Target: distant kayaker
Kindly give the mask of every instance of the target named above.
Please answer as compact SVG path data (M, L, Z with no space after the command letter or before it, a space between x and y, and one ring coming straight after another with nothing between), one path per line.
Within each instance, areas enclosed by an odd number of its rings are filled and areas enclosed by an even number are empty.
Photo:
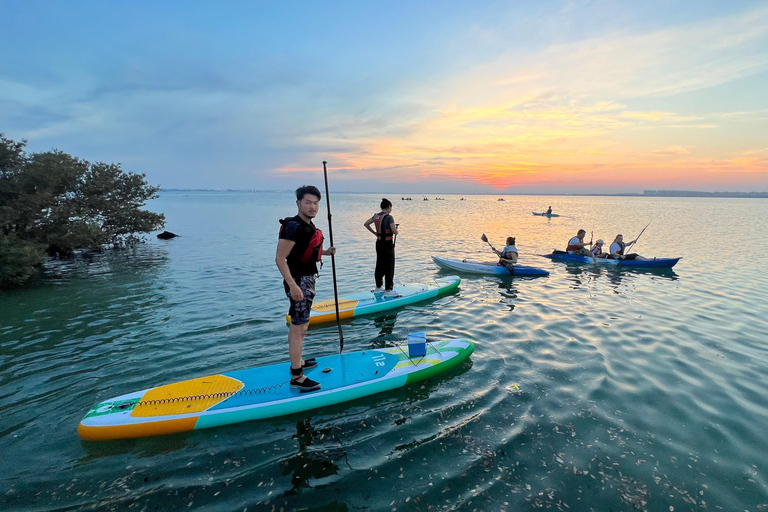
M567 253L575 255L586 256L590 256L590 251L586 247L592 245L592 242L584 242L584 238L587 232L583 229L577 231L577 235L569 240L566 250Z
M634 244L636 240L626 243L623 240L623 235L618 234L615 238L609 249L610 253L609 257L614 259L629 260L646 260L650 259L635 253L628 254L624 254L626 246Z
M552 208L553 207L549 206L546 212L546 214L552 214Z
M498 265L505 266L513 274L512 267L517 263L519 255L518 250L515 245L516 241L515 237L507 237L506 241L506 245L502 251L500 251L493 249L500 258Z
M315 186L302 186L296 190L298 214L291 218L282 219L276 254L276 264L283 277L284 290L290 302L289 314L291 319L288 338L291 376L290 386L305 392L320 390L321 384L303 375L303 370L318 366L314 358L305 360L302 357L304 339L309 323L310 312L315 294L315 282L318 271L317 264L323 252L323 234L313 223L312 219L318 214L321 197L320 191ZM334 256L337 250L330 246L325 252Z
M398 224L395 223L391 213L393 204L384 197L380 204L381 211L364 222L364 227L370 232L376 236L376 254L375 281L376 287L373 294L379 294L383 292L385 297L396 297L400 295L394 290L395 250L394 240L398 232ZM375 231L371 226L375 225Z

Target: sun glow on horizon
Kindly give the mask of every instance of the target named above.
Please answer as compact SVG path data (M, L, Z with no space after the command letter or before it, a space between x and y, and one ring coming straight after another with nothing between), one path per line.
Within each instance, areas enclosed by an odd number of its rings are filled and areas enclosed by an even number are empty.
M620 189L682 186L748 184L768 188L768 154L765 147L766 118L765 104L752 111L722 109L705 104L692 106L687 96L768 68L768 8L741 15L640 34L608 34L567 45L553 45L527 56L511 53L442 81L439 86L424 87L425 93L409 98L410 103L423 106L421 113L388 130L389 135L343 130L343 137L307 135L303 140L308 146L345 148L331 152L330 157L348 180L372 180L470 182L497 190L534 186L547 187L573 183ZM311 166L295 164L277 169L277 173L309 170ZM669 98L680 98L680 106Z

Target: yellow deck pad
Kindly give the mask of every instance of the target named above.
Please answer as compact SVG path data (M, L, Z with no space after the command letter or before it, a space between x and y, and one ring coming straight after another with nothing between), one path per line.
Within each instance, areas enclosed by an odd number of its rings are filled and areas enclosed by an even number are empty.
M166 385L149 390L136 405L131 414L134 417L148 417L192 413L201 412L221 402L242 389L244 385L241 381L222 375L214 375Z
M323 313L333 311L335 312L335 300L326 300L313 304L312 310L318 313ZM343 299L339 301L339 310L353 309L358 305L359 301L355 299Z

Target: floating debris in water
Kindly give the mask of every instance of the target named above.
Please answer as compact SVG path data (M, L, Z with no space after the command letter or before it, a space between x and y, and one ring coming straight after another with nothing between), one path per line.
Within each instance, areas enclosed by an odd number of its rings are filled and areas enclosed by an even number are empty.
M522 395L522 391L517 383L511 385L507 388L509 392L516 396Z

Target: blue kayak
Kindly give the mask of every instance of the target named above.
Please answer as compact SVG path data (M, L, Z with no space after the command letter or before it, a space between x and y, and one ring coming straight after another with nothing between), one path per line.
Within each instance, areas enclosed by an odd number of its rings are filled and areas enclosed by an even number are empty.
M466 260L451 259L432 256L432 258L438 266L447 269L469 273L492 275L499 275L527 277L544 276L550 275L548 271L539 268L520 265L514 265L512 274L509 272L506 267L499 265L495 262L477 262Z
M570 254L563 252L558 252L541 256L552 259L554 261L559 261L569 263L592 264L609 267L620 268L672 268L681 258L658 258L651 260L619 260L604 258L597 258L594 260L590 257Z
M560 215L558 214L542 212L531 212L536 216L545 216L550 218L555 217L559 217Z

